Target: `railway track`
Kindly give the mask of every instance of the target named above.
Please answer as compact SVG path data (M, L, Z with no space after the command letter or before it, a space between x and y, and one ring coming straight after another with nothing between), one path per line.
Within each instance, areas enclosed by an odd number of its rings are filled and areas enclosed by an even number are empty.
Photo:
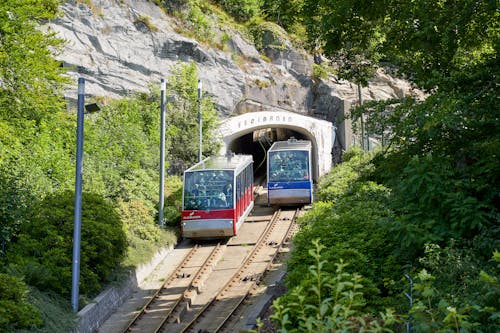
M272 215L265 212L260 216L249 217L238 235L223 243L215 244L198 244L191 249L184 259L166 281L161 289L157 291L145 306L141 309L123 332L220 332L229 331L238 312L263 278L266 272L275 260L281 247L288 243L294 231L295 220L299 214L299 210L277 210Z
M209 332L211 333L229 331L231 320L238 319L236 314L247 298L261 281L279 253L279 250L290 237L293 230L295 220L298 216L299 210L293 211L285 211L279 210L275 214L252 251L239 270L233 276L230 280L220 291L181 331L182 333L187 332Z
M123 332L158 332L167 320L179 315L182 310L180 309L188 293L193 289L200 288L212 268L222 253L225 246L222 242L216 244L206 245L202 246L198 244L194 246L184 259L166 281L162 287L151 298L147 303L136 315Z

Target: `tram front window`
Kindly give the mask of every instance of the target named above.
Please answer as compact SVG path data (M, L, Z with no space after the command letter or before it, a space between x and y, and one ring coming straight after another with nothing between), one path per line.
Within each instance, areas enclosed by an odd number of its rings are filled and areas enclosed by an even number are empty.
M205 170L203 171L187 172L185 175L184 202L184 210L203 210L226 209L233 209L233 193L232 189L233 183L233 171L220 170L210 171Z
M277 151L269 153L269 159L270 163L269 170L269 181L274 182L279 182L300 181L309 180L309 164L308 153L305 151Z

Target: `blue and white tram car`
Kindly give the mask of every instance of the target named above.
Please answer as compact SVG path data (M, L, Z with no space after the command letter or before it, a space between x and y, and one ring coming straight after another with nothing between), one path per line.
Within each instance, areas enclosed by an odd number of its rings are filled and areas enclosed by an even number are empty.
M312 203L313 199L313 186L311 156L311 142L307 140L297 140L293 138L286 141L275 141L267 153L267 178L268 200L268 205L295 205Z
M184 172L183 201L183 209L181 215L181 232L183 237L203 239L222 238L236 235L239 229L254 206L253 189L253 159L251 155L232 155L223 156L212 156L207 158L188 169Z

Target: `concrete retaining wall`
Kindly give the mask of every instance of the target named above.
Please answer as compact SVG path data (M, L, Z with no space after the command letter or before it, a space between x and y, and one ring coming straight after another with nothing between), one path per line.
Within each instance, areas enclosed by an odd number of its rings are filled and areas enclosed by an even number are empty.
M172 245L159 250L149 263L144 264L137 268L130 274L129 278L118 286L111 286L107 288L96 297L93 301L77 313L78 319L77 327L72 333L91 333L96 332L99 327L126 301L144 279L151 274L155 267L172 251L173 247Z

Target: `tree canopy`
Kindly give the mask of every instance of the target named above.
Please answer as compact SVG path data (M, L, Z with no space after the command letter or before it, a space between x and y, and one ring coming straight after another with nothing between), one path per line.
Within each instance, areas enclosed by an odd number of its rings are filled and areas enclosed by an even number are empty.
M45 114L60 110L64 106L61 92L61 88L66 81L61 75L64 70L54 58L54 53L58 53L63 42L53 34L44 32L37 28L39 21L55 18L60 0L5 0L0 3L0 115L4 117L20 117L28 119L40 119Z

